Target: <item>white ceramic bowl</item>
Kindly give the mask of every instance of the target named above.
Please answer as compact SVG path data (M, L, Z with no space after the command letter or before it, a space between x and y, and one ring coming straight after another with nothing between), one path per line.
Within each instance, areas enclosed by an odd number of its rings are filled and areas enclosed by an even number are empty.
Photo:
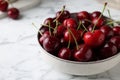
M80 62L65 60L52 55L43 49L41 45L40 46L40 52L42 59L43 59L49 64L53 67L53 69L59 70L59 71L70 74L75 75L80 75L85 76L98 74L106 71L112 68L120 62L120 53L117 54L109 58L102 60L90 62ZM39 36L39 33L38 34Z

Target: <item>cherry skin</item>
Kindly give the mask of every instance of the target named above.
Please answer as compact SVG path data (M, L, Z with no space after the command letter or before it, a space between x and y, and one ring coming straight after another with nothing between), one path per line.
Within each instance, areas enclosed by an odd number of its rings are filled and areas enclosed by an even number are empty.
M8 12L7 13L10 18L14 19L18 19L20 14L19 10L16 8L12 8L8 9Z
M71 50L68 48L61 48L58 54L58 57L63 59L70 60L71 56Z
M79 20L88 19L89 21L90 15L87 11L82 11L78 13L77 12L77 17Z
M58 21L62 23L65 19L70 18L70 12L66 10L65 9L61 15L61 11L58 11L56 14L56 18L58 18Z
M115 43L115 45L119 51L120 47L120 36L114 36L110 39L110 43L111 41L114 45Z
M84 46L75 52L74 55L75 60L82 62L86 62L91 60L92 56L92 51L88 46L84 45Z
M63 25L59 25L57 28L56 32L55 30L55 35L59 38L63 37L64 35L64 33L66 29Z
M120 36L120 26L116 26L114 27L113 28L114 34Z
M55 22L53 22L54 20L54 18L47 18L44 22L44 24L54 28L55 26Z
M103 18L99 18L98 20L98 18L94 18L93 20L92 18L92 24L96 25L99 29L102 25L104 25L105 20Z
M94 30L93 34L92 32L87 32L85 33L83 38L86 45L88 45L88 46L93 48L98 47L102 45L105 39L105 36L103 32L99 30Z
M99 29L104 33L106 38L109 38L113 36L114 34L114 33L111 27L106 25L103 26Z
M87 30L91 32L93 29L94 25L92 24L88 26L87 29ZM95 29L93 30L96 30L96 26Z
M106 58L110 57L116 54L117 52L117 48L113 43L109 42L108 43L107 42L101 50L100 49L100 54L101 58L105 59Z
M101 12L100 11L96 11L92 13L91 13L90 17L92 18L90 19L98 18L101 14Z
M52 36L48 36L48 38L47 36L43 42L43 47L46 51L50 52L54 52L55 51L59 48L60 44L59 38L58 40L56 37Z
M75 20L71 18L67 19L65 19L63 23L63 27L64 25L67 29L68 26L68 28L72 28L76 29L77 28L77 24Z
M8 7L8 2L4 0L1 0L0 3L0 11L5 12L7 11Z
M91 23L85 20L79 20L81 21L81 25L82 24L86 27L88 27L90 24Z
M65 39L65 41L68 43L70 41L70 43L75 43L74 37L75 37L76 40L77 42L80 41L81 38L81 36L78 31L72 28L70 30L72 32L71 34L67 29L64 34L64 39ZM72 35L73 34L73 35ZM74 36L74 37L73 36Z
M44 40L49 36L50 36L50 35L49 31L45 31L47 32L44 32L43 36L42 34L39 40L40 44L42 45Z
M43 25L40 29L41 33L43 34L47 31L49 31L49 28L44 26Z

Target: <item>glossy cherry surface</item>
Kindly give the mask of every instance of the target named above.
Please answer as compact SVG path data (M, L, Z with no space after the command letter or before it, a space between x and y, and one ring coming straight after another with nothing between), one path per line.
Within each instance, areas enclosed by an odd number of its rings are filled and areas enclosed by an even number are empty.
M8 2L4 0L1 0L0 3L0 11L5 12L8 10Z

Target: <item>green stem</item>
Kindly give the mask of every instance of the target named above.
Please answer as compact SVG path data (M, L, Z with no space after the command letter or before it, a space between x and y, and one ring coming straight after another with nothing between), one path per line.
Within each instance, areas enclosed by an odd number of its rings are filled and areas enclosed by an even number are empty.
M35 28L35 29L40 31L37 31L41 34L39 35L44 35L42 33L33 22L32 24Z
M77 30L79 30L81 26L81 22L80 20L77 28Z
M94 32L94 30L98 22L98 21L102 16L104 12L107 5L107 3L105 3L103 8L102 12L98 18L96 23L94 24L92 32Z
M65 4L62 9L60 15L52 22L56 22L58 19L63 13L65 9Z
M48 23L49 27L49 32L51 37L51 27L50 29L51 25L50 27L50 22Z
M69 32L72 36L75 42L77 50L78 50L78 44L76 39L74 35L69 28L67 28Z
M82 25L86 32L87 31L88 32L87 28L82 24Z
M54 28L50 27L49 26L49 25L40 24L42 25L42 26L50 28L54 30Z

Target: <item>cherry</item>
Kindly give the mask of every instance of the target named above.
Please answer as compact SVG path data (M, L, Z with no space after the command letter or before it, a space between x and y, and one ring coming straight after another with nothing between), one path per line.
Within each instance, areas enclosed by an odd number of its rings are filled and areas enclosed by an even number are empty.
M90 15L87 11L82 11L78 13L77 12L77 17L79 20L88 19L89 21Z
M114 27L113 28L114 34L120 36L120 26L116 26Z
M59 18L57 19L59 22L63 22L65 19L70 18L70 12L66 10L65 9L62 13L62 11L58 11L56 14L56 18Z
M88 45L88 46L93 48L98 47L103 44L104 40L105 40L105 36L103 32L99 30L94 30L94 32L87 32L85 33L83 38L86 45Z
M65 31L65 33L64 33L64 38L66 42L69 42L70 41L70 43L75 43L74 37L75 37L76 41L79 41L81 38L80 34L78 33L78 31L72 28L70 29L71 31L71 33L68 30ZM74 34L72 35L72 34ZM73 37L73 36L75 36Z
M56 37L52 36L48 36L48 38L47 36L43 42L43 47L46 51L51 52L55 51L59 48L60 44L59 38L58 40Z
M19 10L16 8L12 8L8 9L8 12L7 13L10 18L14 19L18 19L18 18L20 14Z
M0 11L5 12L7 11L8 7L8 2L4 0L0 0Z
M105 19L103 18L96 18L92 19L92 24L93 24L99 28L103 25L104 25L105 21Z
M100 55L103 59L106 58L110 57L116 54L117 52L117 48L113 43L109 42L107 43L106 43L102 49L100 51Z
M106 38L109 38L114 35L114 33L111 27L106 25L103 26L99 29L104 33Z
M64 36L64 33L66 29L63 25L59 25L57 28L56 33L55 31L56 36L60 38Z
M92 57L92 51L88 46L84 45L84 46L75 52L74 55L75 60L83 62L90 61Z
M54 20L54 18L48 18L44 21L44 25L46 25L54 28L55 26L55 22L53 22Z
M90 19L98 18L102 13L100 11L96 11L92 13L91 13L90 17L92 18Z
M91 23L85 20L79 20L81 21L81 25L82 24L86 27L88 27L90 24Z
M67 18L69 19L65 19L63 23L63 27L64 25L67 29L68 26L68 28L72 28L76 29L77 28L77 24L75 20L71 18Z
M40 43L43 44L43 42L49 35L50 37L50 35L49 31L45 31L47 32L44 32L43 36L42 34L39 40Z
M92 24L87 27L88 31L90 31L90 33L93 29L94 25ZM95 26L95 28L94 31L96 28Z
M115 43L115 45L119 51L120 47L120 36L114 36L110 39L110 43L111 41L114 45Z
M49 28L44 26L43 25L40 29L41 33L43 34L47 31L49 31Z
M71 57L71 50L68 48L61 48L58 54L58 58L59 57L63 59L69 60Z

